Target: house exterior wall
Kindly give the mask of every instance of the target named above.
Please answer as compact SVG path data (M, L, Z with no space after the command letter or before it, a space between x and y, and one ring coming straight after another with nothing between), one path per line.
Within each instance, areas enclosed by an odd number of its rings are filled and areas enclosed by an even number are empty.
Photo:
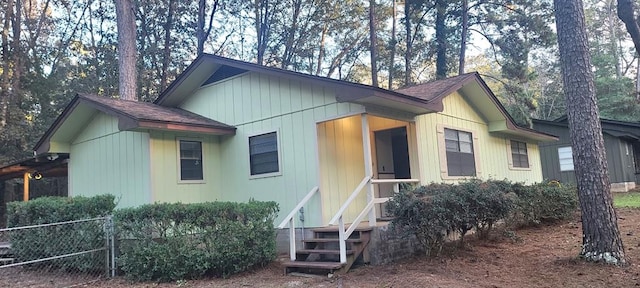
M438 141L438 132L443 128L449 128L473 133L476 162L477 178L486 179L506 179L518 182L533 183L543 181L538 144L530 140L517 138L494 132L490 133L486 121L464 99L460 94L455 93L443 99L444 108L443 112L421 115L416 117L417 144L419 161L420 179L422 184L460 181L461 177L447 177L446 173L442 173L442 164L446 165L446 153L440 153L445 150L443 141ZM527 143L530 169L514 169L509 167L510 140L522 141Z
M184 109L237 127L235 136L220 137L220 161L223 181L219 200L244 202L250 199L279 202L281 212L276 222L280 222L312 188L319 185L318 137L316 123L365 112L361 105L337 102L334 92L317 86L302 85L298 82L256 73L246 73L201 88L179 106ZM280 162L280 174L268 177L250 177L248 140L251 136L277 131ZM302 224L298 218L296 226L324 226L323 213L320 196L316 195L305 207L305 220ZM320 187L320 194L338 195L339 191L333 191Z
M150 136L151 172L153 176L151 184L151 202L179 202L186 203L209 202L221 200L221 188L223 184L220 177L221 173L220 170L226 167L221 165L220 146L218 136L198 135L157 131L151 131ZM203 181L180 181L178 158L179 153L178 148L178 139L202 141L203 177Z
M612 190L627 190L634 187L628 186L636 182L633 149L631 143L617 137L610 135L605 132L603 134L610 180L612 184ZM556 179L566 183L575 183L576 180L574 171L560 171L559 163L558 148L571 146L569 130L568 126L560 125L548 124L540 122L534 122L534 127L538 130L559 136L559 141L556 142L544 143L540 146L542 158L543 170L543 175L545 179Z
M71 155L69 163L69 196L91 196L103 194L111 194L115 196L118 203L118 208L136 206L150 202L149 134L142 132L118 131L118 120L114 117L99 112L76 137L71 143L70 147Z

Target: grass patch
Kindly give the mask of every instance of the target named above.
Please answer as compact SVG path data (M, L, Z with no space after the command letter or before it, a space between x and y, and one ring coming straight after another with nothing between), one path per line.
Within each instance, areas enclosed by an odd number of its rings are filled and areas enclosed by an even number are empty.
M628 207L635 208L640 207L640 193L638 192L632 192L628 193L615 193L613 194L614 206L617 207Z

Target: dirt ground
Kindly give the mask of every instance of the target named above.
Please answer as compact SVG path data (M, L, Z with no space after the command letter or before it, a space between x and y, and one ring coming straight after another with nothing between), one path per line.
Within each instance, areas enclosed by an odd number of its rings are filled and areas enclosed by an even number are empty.
M239 274L226 279L187 280L168 283L131 283L122 278L99 280L78 285L78 287L294 287L476 287L640 287L640 209L623 208L618 210L620 231L622 235L629 263L625 268L583 262L577 259L581 242L581 228L578 219L548 226L518 230L515 236L501 233L491 242L471 240L465 248L454 252L452 256L443 256L434 259L414 258L388 265L359 267L343 275L335 275L331 277L313 277L287 276L283 275L283 268L276 262L264 268ZM0 287L65 287L71 284L69 277L15 270L0 272Z

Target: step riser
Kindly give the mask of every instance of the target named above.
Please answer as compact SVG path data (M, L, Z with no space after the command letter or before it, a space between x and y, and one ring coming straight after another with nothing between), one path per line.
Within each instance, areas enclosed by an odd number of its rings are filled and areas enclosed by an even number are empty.
M303 248L295 254L297 261L282 263L285 268L285 273L296 272L304 272L317 271L329 273L339 270L343 272L347 272L357 259L361 258L365 263L368 262L368 254L366 250L369 242L371 228L357 229L346 242L346 247L348 251L346 264L340 264L340 251L339 234L337 230L323 228L318 231L314 231L314 239L303 239Z

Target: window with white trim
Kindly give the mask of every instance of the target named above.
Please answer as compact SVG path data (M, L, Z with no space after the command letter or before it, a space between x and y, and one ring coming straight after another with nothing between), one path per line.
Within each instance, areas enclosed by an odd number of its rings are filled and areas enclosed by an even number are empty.
M280 172L278 149L278 140L276 131L269 133L249 137L250 170L250 176L260 175Z
M204 180L203 175L202 146L202 142L195 140L179 140L179 150L180 181L193 181Z
M527 147L527 143L513 140L510 141L512 161L512 166L516 168L529 168L528 153Z
M444 128L444 131L447 163L447 174L450 176L476 176L476 170L473 143L473 138L471 133L462 131Z
M570 147L559 147L558 149L559 163L560 167L560 171L572 171L574 170L574 166L572 152L572 148Z

